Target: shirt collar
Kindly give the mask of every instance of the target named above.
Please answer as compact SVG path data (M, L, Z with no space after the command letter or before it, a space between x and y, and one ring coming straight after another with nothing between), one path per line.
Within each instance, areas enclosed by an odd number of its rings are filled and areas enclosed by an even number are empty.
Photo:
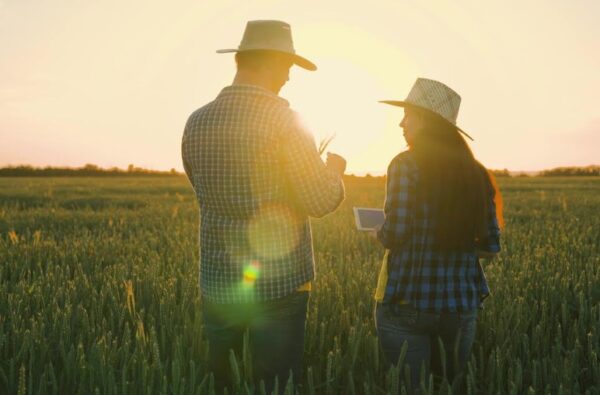
M236 84L223 88L218 97L221 97L231 95L255 95L267 97L289 108L289 102L265 88L256 85L240 84Z

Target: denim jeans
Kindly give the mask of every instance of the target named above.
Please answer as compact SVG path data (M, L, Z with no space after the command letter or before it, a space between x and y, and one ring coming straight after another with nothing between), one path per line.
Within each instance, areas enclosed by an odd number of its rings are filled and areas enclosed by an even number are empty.
M279 391L284 389L291 369L294 385L301 381L304 344L304 333L309 292L295 292L287 296L276 300L257 303L231 304L217 304L203 301L204 332L209 344L209 370L214 373L216 389L220 394L230 381L231 375L229 356L232 349L238 357L242 355L242 351L244 334L248 331L255 385L259 384L260 380L264 380L267 394L273 390L275 377L278 377Z
M443 374L442 356L446 362L446 378L451 385L460 386L461 374L468 360L475 336L476 326L477 310L465 312L447 313L435 313L418 311L412 305L395 305L378 303L376 307L376 324L378 337L389 366L397 363L404 343L407 342L407 350L404 361L404 365L410 367L410 383L404 383L409 388L418 389L421 375L421 365L425 367L425 375L426 381L430 372L439 379ZM445 352L443 356L437 339L441 339ZM405 375L402 367L401 378Z

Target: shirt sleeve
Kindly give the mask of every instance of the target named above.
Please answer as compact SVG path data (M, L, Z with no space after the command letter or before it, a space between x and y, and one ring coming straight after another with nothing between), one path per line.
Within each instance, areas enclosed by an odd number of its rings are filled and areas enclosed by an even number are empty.
M182 161L185 173L190 183L193 185L193 179L192 168L187 158L186 151L187 129L187 122L186 125L182 139L181 149Z
M403 243L408 231L409 223L409 201L410 193L414 188L413 181L409 175L409 170L407 164L395 159L388 168L387 176L386 197L384 208L385 217L385 221L377 235L379 240L386 248L390 249Z
M500 252L500 232L497 215L495 199L495 189L488 179L488 188L487 219L487 228L485 238L482 240L477 240L476 246L478 250L492 253L496 253Z
M343 200L345 195L342 177L327 167L320 157L313 136L296 122L291 122L290 127L286 128L282 146L283 152L284 175L297 203L310 217L321 217L335 210Z

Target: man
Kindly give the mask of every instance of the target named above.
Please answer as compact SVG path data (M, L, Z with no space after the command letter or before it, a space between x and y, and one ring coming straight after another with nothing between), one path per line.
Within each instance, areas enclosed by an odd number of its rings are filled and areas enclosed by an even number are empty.
M309 289L314 276L314 267L309 216L321 217L335 210L344 198L343 175L346 163L342 157L328 153L327 164L322 162L311 135L305 130L286 100L277 95L288 79L290 67L294 64L309 70L317 70L313 63L295 53L289 24L278 21L249 21L238 49L216 51L220 53L236 52L237 73L232 85L223 89L216 99L193 113L187 122L182 143L182 154L185 171L195 190L200 207L200 282L205 333L209 341L209 360L217 388L223 388L229 379L230 349L240 356L244 335L248 332L255 379L265 379L266 390L270 392L277 377L280 389L284 387L291 372L294 382L299 382L301 375L305 323Z

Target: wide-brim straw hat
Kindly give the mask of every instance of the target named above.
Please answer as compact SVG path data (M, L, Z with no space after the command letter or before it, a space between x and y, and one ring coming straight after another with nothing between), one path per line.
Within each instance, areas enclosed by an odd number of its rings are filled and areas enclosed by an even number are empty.
M438 81L424 78L417 78L406 99L402 101L392 100L384 100L379 102L401 107L413 107L421 109L440 117L444 120L455 126L457 130L471 140L474 139L459 127L456 122L461 101L461 97L452 89L446 85Z
M226 53L252 51L273 51L290 55L295 64L305 69L312 71L317 69L316 64L301 56L296 54L293 43L290 25L286 22L274 20L254 20L247 23L242 40L237 49L222 49L215 51L218 53Z

